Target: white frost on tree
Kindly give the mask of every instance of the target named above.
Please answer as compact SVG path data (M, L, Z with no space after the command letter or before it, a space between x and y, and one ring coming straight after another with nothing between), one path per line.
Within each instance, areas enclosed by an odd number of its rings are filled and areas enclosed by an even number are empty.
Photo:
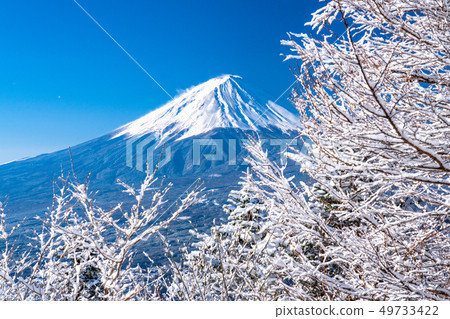
M250 295L247 290L229 289L240 284L238 275L246 264L236 260L237 253L210 250L211 241L220 248L221 240L214 240L213 235L202 242L198 254L221 263L213 272L222 283L219 287L202 286L209 292L213 288L222 295L235 291L234 299L350 300L450 300L450 91L450 22L448 1L444 0L332 0L314 14L310 25L318 31L318 35L292 34L290 40L282 42L293 50L288 59L298 59L300 63L296 73L298 88L291 99L301 114L302 125L301 134L313 142L307 155L290 151L289 157L302 163L302 169L313 179L311 184L296 185L291 178L285 177L284 169L271 162L259 142L254 141L249 145L254 191L265 206L266 214L262 227L265 233L246 255L264 256L264 262L256 261L263 273L269 273L278 294L270 294L268 285ZM345 31L342 37L336 36L329 24L339 24ZM211 265L194 263L194 269L211 270Z
M193 234L199 239L194 245L194 250L184 256L184 260L172 268L181 270L178 272L174 271L173 281L168 294L170 299L207 300L260 300L271 299L266 296L274 293L273 277L266 256L267 250L259 245L269 237L264 227L266 216L266 206L258 195L259 189L253 180L252 173L248 170L240 183L241 189L237 191L232 191L229 196L229 204L223 206L228 216L228 222L211 228L209 234L204 234L194 231Z
M54 204L47 217L41 219L43 226L42 232L34 236L34 249L18 257L10 242L11 231L7 232L2 205L0 203L0 238L3 242L2 253L0 257L0 299L9 300L144 300L158 298L153 281L158 279L159 274L132 264L136 252L136 245L165 228L182 213L193 205L204 201L200 195L198 185L182 199L180 203L169 218L159 221L166 202L164 198L171 187L158 184L154 173L148 173L140 188L136 189L123 183L124 191L134 198L135 202L129 210L123 210L121 203L113 209L107 211L96 205L88 189L88 183L70 182L68 178L61 178L60 190L54 196ZM143 198L148 196L152 199L147 205Z
M450 21L448 1L418 1L338 0L331 1L314 15L310 24L319 31L320 39L304 35L292 35L299 40L284 41L295 52L289 58L299 59L302 63L296 73L299 85L293 100L302 117L303 134L314 142L309 157L301 156L305 171L325 189L338 203L332 211L340 221L359 220L334 231L334 236L339 235L339 240L325 251L330 261L335 260L345 275L341 283L350 286L339 293L339 298L398 299L450 299L450 265L449 217L450 205ZM335 39L326 26L334 21L340 22L345 28L345 36Z

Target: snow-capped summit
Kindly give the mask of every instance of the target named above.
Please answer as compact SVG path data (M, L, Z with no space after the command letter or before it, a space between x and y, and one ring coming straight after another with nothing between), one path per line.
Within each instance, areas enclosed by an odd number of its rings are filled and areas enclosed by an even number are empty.
M224 75L212 79L189 89L161 107L149 113L143 117L120 128L116 131L114 137L124 136L137 136L154 133L163 139L170 136L178 136L178 140L202 134L216 128L235 128L243 130L274 127L284 131L297 129L299 121L295 115L284 108L268 100L264 101L258 100L251 95L241 77L233 75Z

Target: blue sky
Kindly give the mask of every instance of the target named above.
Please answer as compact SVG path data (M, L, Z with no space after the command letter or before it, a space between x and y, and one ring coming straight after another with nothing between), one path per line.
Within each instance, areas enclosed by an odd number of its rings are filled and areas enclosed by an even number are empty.
M0 0L0 163L65 148L102 135L145 114L168 101L169 97L141 70L86 15L72 0L36 0L18 1ZM280 40L287 38L286 32L310 32L310 28L304 26L313 11L320 7L319 1L293 0L229 0L225 1L205 0L167 0L163 1L141 0L76 0L173 96L178 91L225 73L241 75L247 82L266 91L274 100L295 80L281 54L289 53L288 48L280 45ZM279 103L286 105L287 94Z

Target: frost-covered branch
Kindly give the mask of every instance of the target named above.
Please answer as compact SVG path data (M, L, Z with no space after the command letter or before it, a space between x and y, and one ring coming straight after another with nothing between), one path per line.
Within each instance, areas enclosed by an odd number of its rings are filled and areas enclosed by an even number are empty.
M171 187L154 187L157 180L154 174L148 174L140 188L136 190L125 184L121 183L127 193L131 195L136 201L129 211L124 211L121 204L108 211L97 206L90 193L87 184L81 184L77 181L72 182L67 178L61 178L59 190L54 196L54 205L45 218L40 218L43 224L42 231L34 236L33 250L17 258L10 246L9 240L11 233L6 230L3 207L0 203L1 220L0 234L3 241L0 277L0 295L2 299L11 300L125 300L149 298L148 294L162 278L149 269L142 269L139 265L133 266L133 258L136 254L135 246L166 227L181 214L194 205L203 201L203 197L199 196L200 186L198 182L179 204L168 219L159 221L166 203L164 197ZM152 192L152 200L149 206L143 205L143 198Z

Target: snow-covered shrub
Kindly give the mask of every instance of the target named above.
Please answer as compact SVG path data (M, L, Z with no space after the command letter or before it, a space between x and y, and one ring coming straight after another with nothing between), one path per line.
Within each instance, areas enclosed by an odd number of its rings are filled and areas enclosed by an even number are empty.
M165 202L164 197L172 186L164 187L158 184L154 174L148 174L139 189L135 189L123 183L124 191L133 197L136 201L129 211L123 211L121 203L113 209L106 211L96 205L88 189L88 183L70 182L68 178L62 178L58 193L54 194L54 205L46 217L41 219L43 226L42 233L36 233L32 250L18 257L10 243L11 231L7 233L2 203L0 205L0 238L4 243L0 263L0 299L7 300L129 300L157 298L152 280L160 281L160 274L149 269L142 269L138 266L132 266L132 260L136 253L135 246L166 227L183 212L193 205L204 200L199 195L198 185L183 199L170 218L163 221L157 221ZM152 196L149 206L144 205L144 196Z
M232 191L229 196L229 204L223 206L228 216L228 223L212 227L209 234L193 233L200 240L194 244L194 250L186 254L183 261L173 266L178 270L173 272L173 281L168 291L168 298L177 300L181 299L198 300L271 300L276 298L285 287L279 282L286 278L273 271L280 266L271 263L272 259L267 257L274 254L276 247L281 243L272 240L273 234L264 228L267 216L265 203L261 200L260 191L253 179L252 173L248 170L240 183L241 187L240 191Z

